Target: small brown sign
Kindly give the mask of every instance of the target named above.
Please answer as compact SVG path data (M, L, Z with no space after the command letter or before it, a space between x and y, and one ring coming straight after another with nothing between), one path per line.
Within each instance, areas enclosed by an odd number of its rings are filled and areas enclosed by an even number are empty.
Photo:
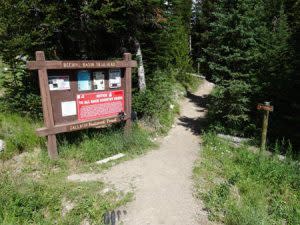
M110 124L120 122L120 119L116 117L112 118L109 118L95 121L80 123L79 123L72 125L67 126L67 130L70 131L80 130L90 128L101 128L105 127Z
M261 110L273 112L273 108L274 110L273 106L261 104L258 104L257 106L257 110Z
M132 68L137 66L137 62L131 59L131 53L124 53L122 60L100 61L91 60L73 61L46 61L45 56L43 51L36 51L36 61L30 61L26 63L29 70L38 70L40 90L41 94L45 127L37 129L37 134L41 136L48 136L48 152L50 157L54 158L58 156L56 138L56 134L91 128L101 128L106 127L113 123L126 121L125 130L130 130L131 124L131 76ZM110 75L114 72L114 76Z

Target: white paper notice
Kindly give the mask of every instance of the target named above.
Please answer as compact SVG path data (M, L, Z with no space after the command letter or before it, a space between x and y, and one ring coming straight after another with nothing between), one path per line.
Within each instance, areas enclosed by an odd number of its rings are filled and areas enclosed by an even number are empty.
M105 90L105 74L104 76L103 72L94 72L94 90Z
M109 87L112 88L117 88L121 87L121 70L119 69L110 69L109 72Z
M62 115L63 117L76 115L77 114L76 105L76 101L70 101L66 102L61 102Z
M51 91L58 90L68 90L70 89L70 85L69 76L49 76L49 82L48 80L49 84L49 88Z

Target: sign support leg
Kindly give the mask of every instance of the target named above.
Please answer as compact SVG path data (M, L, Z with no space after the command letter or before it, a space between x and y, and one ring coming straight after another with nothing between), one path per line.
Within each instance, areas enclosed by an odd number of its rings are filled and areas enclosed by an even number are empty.
M57 149L57 142L56 135L52 134L53 135L48 135L47 140L48 138L48 145L47 143L48 148L47 146L48 150L48 154L51 159L53 159L57 158L58 154Z
M46 68L45 67L38 70L40 89L42 101L42 104L44 119L45 126L48 128L53 128L54 126L53 112L51 103L51 99L50 94L48 82L48 76ZM47 145L48 149L48 155L49 155L51 159L53 159L57 158L58 154L57 150L56 135L51 134L53 135L48 135L48 141ZM45 55L43 51L37 51L36 54L36 61L39 62L44 62L45 60Z
M269 115L269 111L264 111L263 116L262 132L261 141L261 151L267 150L266 149L266 145L267 135L268 123Z
M266 149L267 132L268 128L269 112L268 110L264 110L263 113L263 120L262 127L261 142L261 146L260 150L263 151L267 150ZM269 102L265 102L265 105L268 106L271 104Z
M126 123L124 129L125 129L125 133L126 135L130 134L132 125L131 116L132 111L131 110L131 103L132 99L131 86L132 86L131 81L131 67L126 67L125 70L126 92L126 110L127 118ZM129 53L124 53L123 58L126 61L131 61L132 57L133 56Z

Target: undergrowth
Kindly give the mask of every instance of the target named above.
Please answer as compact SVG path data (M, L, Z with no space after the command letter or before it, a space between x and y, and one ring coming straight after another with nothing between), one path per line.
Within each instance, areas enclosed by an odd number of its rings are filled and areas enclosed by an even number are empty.
M153 145L150 139L151 134L148 132L142 129L135 123L132 128L132 133L127 136L124 133L122 126L115 126L105 129L91 129L83 131L61 134L57 135L58 139L58 149L61 157L67 159L74 159L89 162L95 161L121 152L136 155L140 154ZM45 138L38 137L35 133L35 129L42 126L42 123L33 120L29 118L19 116L15 114L11 115L0 113L0 139L5 140L5 150L0 153L0 160L7 160L23 152L32 152L33 149L41 147L46 152Z
M44 143L46 139L37 137L34 130L41 125L27 118L23 118L17 115L0 114L0 124L1 134L0 138L6 142L5 151L0 152L0 224L6 225L25 224L81 224L85 219L94 224L102 224L104 214L131 200L132 193L121 193L111 190L102 194L105 185L100 182L69 182L66 177L73 173L89 170L100 172L107 168L110 164L105 167L95 164L94 162L118 153L125 153L128 158L144 153L149 147L154 145L150 139L151 134L140 128L137 124L133 125L131 135L125 135L121 124L105 129L95 129L58 135L59 160L49 160ZM74 208L63 215L64 208L63 201L74 203Z
M142 117L144 121L146 121L148 126L154 127L155 132L164 134L168 132L172 125L176 116L180 111L179 104L179 100L185 95L187 90L195 91L200 84L201 80L190 75L184 74L177 70L167 69L169 70L159 70L155 71L147 81L147 89L143 92L136 92L133 96L133 109L138 112L138 117ZM184 77L184 84L182 80L181 82L181 77Z
M107 157L120 153L128 154L133 156L141 154L154 145L150 139L150 133L142 129L136 124L133 124L131 135L125 135L122 127L116 126L102 130L92 130L92 129L84 131L76 132L60 135L58 140L59 142L59 151L60 157L67 159L75 159L87 162L93 162L101 159Z
M59 156L58 160L49 160L45 144L46 139L35 136L36 127L42 127L42 123L16 114L12 115L6 112L0 113L0 138L6 142L5 150L0 153L0 224L10 225L19 224L82 224L85 220L92 224L103 224L103 214L131 200L133 193L119 193L113 190L102 192L106 185L100 182L68 182L67 176L74 173L85 172L101 172L113 164L101 165L95 164L94 162L118 153L126 153L125 160L131 157L142 154L151 147L156 146L151 140L152 135L159 133L166 133L171 127L175 117L179 112L178 100L185 93L185 89L179 84L173 76L167 77L165 72L157 72L157 76L155 76L145 92L135 94L134 108L139 112L139 117L143 116L144 120L148 120L155 130L142 128L138 123L133 123L131 135L125 135L121 123L105 129L93 129L57 135ZM72 203L73 208L64 214L64 201Z
M5 151L0 153L0 159L8 159L17 153L21 153L25 151L32 151L36 147L38 147L43 144L43 139L38 137L35 133L35 129L42 124L37 122L36 122L26 117L25 118L15 114L11 115L11 114L0 113L0 139L3 139L5 142Z
M3 168L0 172L0 224L6 225L25 224L81 224L83 220L87 220L94 224L102 224L103 216L107 211L112 210L130 200L132 195L130 193L126 194L111 191L103 193L101 192L105 186L100 182L68 182L66 176L72 171L69 162L62 160L54 161L50 161L41 154L34 157L29 156L25 158L26 165L18 165L21 171L17 172ZM72 208L66 211L65 204L72 204Z
M250 151L247 146L234 147L227 142L218 138L214 134L208 133L203 136L204 142L204 147L201 158L194 169L194 174L197 190L197 196L203 200L208 211L210 219L232 225L281 224L289 224L291 225L300 224L300 167L298 161L294 161L289 157L281 161L277 155L269 156Z
M37 125L30 120L15 115L11 116L1 117L1 133L2 137L6 142L6 147L4 151L0 153L2 160L0 166L0 224L10 225L21 224L81 224L83 220L87 220L94 224L102 224L104 213L112 210L122 205L131 200L132 193L121 193L111 190L108 192L101 192L106 186L101 182L69 182L66 177L73 173L89 170L100 172L109 166L103 167L94 163L96 161L113 155L120 152L125 153L128 157L132 157L141 154L146 151L149 147L154 145L150 139L150 134L134 123L131 135L125 135L122 126L114 126L110 128L98 130L91 129L84 131L58 135L58 141L59 159L55 160L50 160L47 154L45 147L37 148L46 139L35 137L34 130ZM63 201L70 202L75 206L63 215L64 208ZM24 154L19 154L22 150ZM8 157L14 157L12 160Z

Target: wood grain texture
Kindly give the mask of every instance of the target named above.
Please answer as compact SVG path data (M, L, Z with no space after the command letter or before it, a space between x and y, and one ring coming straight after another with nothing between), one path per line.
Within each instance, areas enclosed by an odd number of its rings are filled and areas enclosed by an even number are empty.
M44 68L49 69L90 69L109 68L120 68L133 67L137 67L137 62L132 60L128 61L119 61L121 60L115 61L96 61L89 60L85 61L28 61L27 64L27 68L30 70L35 70Z
M113 123L117 123L123 121L118 117L106 117L108 118L103 118L95 120L88 121L82 122L71 122L63 124L55 125L54 127L50 128L46 127L37 129L36 132L39 136L46 136L51 134L55 134L62 133L91 128L101 128L106 127L111 124ZM125 121L129 119L128 117L125 117L124 120Z
M126 114L129 118L126 122L124 130L127 135L130 133L131 129L132 122L131 120L132 108L131 110L132 102L132 80L131 76L132 72L132 68L131 67L127 67L126 69L125 67L125 79L126 85L125 89L126 103L125 101L126 107ZM132 55L129 53L124 53L123 58L126 61L130 62L132 58Z
M54 126L54 120L52 107L50 93L48 82L48 77L47 70L44 68L40 68L38 71L40 90L42 100L42 104L44 119L45 126L48 128L53 128ZM48 138L48 145L47 143L49 157L52 159L57 158L58 154L57 149L56 136L54 135L49 135ZM39 51L37 52L36 53L36 58L37 62L43 62L45 61L45 57L44 52L40 51Z

